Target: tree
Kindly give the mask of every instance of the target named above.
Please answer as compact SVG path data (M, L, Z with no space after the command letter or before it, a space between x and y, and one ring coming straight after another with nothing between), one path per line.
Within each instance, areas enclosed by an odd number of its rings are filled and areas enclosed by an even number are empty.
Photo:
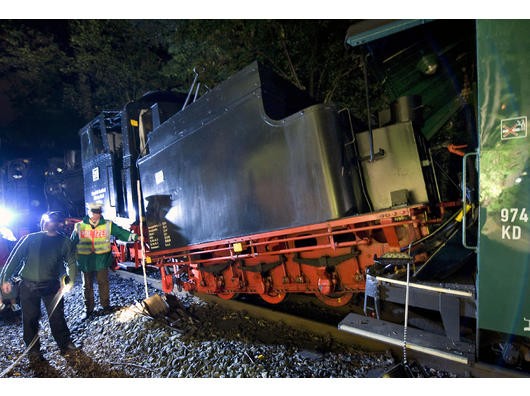
M334 102L341 106L351 107L359 118L365 115L365 95L363 75L360 66L360 54L344 46L344 39L347 28L354 21L344 20L193 20L178 22L168 50L172 57L163 69L164 73L175 80L185 82L185 85L176 85L181 91L188 87L193 77L192 68L202 71L200 79L209 86L214 86L251 62L257 60L269 66L280 75L308 93L318 101L327 103ZM371 96L377 95L380 91L371 84Z
M2 21L0 25L0 53L0 73L2 80L3 91L9 99L13 114L14 121L4 134L4 140L9 142L17 141L29 146L53 146L53 140L64 133L63 127L71 124L71 117L64 117L65 111L68 115L68 109L64 107L61 88L62 82L62 70L69 61L51 31L41 30L34 22Z
M0 21L0 88L8 97L16 112L15 118L3 135L15 141L15 136L32 136L32 140L23 138L18 141L26 147L50 147L59 142L78 145L77 130L103 110L117 110L150 90L171 88L187 93L193 77L193 67L201 71L201 81L209 87L213 87L253 61L260 61L300 88L305 90L318 101L350 108L357 117L365 120L365 87L360 66L360 52L343 45L345 33L352 21L344 20L62 20L56 21L33 20L29 21ZM372 99L379 96L378 85L370 81L370 94Z
M41 151L60 143L70 146L78 146L78 129L104 109L121 109L127 102L137 98L149 90L168 87L169 81L159 72L168 58L166 38L172 21L101 20L37 21L0 21L0 86L15 111L13 122L2 130L3 143L20 145L27 150L34 148Z
M66 71L69 83L65 87L65 98L85 119L90 119L103 110L120 108L128 102L136 99L149 90L165 88L171 83L160 72L167 58L164 37L172 23L167 21L102 20L70 21L71 30L70 43L72 55Z

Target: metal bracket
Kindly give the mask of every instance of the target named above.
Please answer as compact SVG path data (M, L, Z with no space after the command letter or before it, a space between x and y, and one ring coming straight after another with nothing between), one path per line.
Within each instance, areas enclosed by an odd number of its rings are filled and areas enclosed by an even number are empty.
M375 153L372 155L365 156L360 158L359 160L362 162L367 161L371 162L384 158L385 154L385 152L384 150L380 148L377 153Z
M327 255L316 258L303 258L298 254L294 254L293 261L294 261L300 264L303 264L315 267L323 267L327 268L331 267L333 268L338 265L345 261L359 256L361 252L357 251L351 251L353 252L348 254L332 257Z
M272 270L280 265L285 264L286 260L285 256L281 255L277 261L270 263L260 263L256 265L248 266L244 265L244 261L242 259L240 262L240 266L241 270L250 272L259 273L263 275L266 274Z
M472 250L477 250L477 246L471 246L467 244L466 232L467 224L467 212L468 208L466 191L467 179L467 167L466 162L468 157L472 156L476 156L479 154L476 152L471 152L473 153L468 153L464 155L462 160L463 162L462 187L462 203L463 207L462 228L462 245L466 248Z

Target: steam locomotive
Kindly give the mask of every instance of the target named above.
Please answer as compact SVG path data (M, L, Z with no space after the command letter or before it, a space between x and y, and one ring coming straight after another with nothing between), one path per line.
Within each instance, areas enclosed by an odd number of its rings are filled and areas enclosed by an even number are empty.
M200 97L195 84L186 95L163 91L151 92L118 111L106 111L80 129L85 201L103 203L105 215L145 233L146 250L133 243L118 248L117 255L122 262L144 260L160 269L164 291L170 294L175 288L233 298L240 294L254 294L275 305L292 293L312 294L329 306L346 306L354 295L363 295L365 316L352 313L339 325L340 329L394 344L395 325L382 320L381 310L387 302L439 313L444 335L411 334L407 347L467 364L482 356L501 356L507 364L528 367L530 318L528 219L528 142L526 125L528 81L519 65L527 58L529 23L489 21L364 21L351 26L345 43L366 48L372 67L385 78L392 105L367 121L365 129L358 129L348 110L317 102L261 64L255 61ZM461 333L462 320L476 322L476 334L465 336ZM510 40L517 31L522 42ZM517 81L520 91L511 89Z

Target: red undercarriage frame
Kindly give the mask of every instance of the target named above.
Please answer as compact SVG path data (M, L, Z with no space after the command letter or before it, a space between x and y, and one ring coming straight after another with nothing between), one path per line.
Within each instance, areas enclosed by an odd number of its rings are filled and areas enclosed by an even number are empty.
M347 304L355 293L364 291L366 268L374 264L374 256L379 257L388 252L399 252L413 242L427 235L429 224L438 223L439 219L428 219L429 208L423 204L350 217L307 226L297 227L162 251L147 253L153 264L160 268L164 293L171 293L175 285L183 290L217 295L227 300L241 293L259 294L265 301L273 304L281 302L288 293L303 293L314 294L325 303L332 306L341 306ZM426 257L415 256L416 263L424 261Z

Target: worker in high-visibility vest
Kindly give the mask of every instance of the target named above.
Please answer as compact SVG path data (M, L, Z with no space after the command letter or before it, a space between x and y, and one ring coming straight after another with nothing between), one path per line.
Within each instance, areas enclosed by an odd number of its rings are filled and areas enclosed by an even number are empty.
M88 215L84 217L81 222L76 223L70 239L71 239L77 250L77 260L78 268L82 273L85 310L82 316L82 320L88 319L94 314L95 304L93 284L95 279L97 280L99 293L99 299L103 314L112 312L113 308L110 304L110 293L109 286L108 269L111 264L113 259L110 239L112 235L116 240L127 241L136 241L137 235L122 228L111 221L105 219L102 215L102 205L98 203L92 203L88 205L89 209Z

